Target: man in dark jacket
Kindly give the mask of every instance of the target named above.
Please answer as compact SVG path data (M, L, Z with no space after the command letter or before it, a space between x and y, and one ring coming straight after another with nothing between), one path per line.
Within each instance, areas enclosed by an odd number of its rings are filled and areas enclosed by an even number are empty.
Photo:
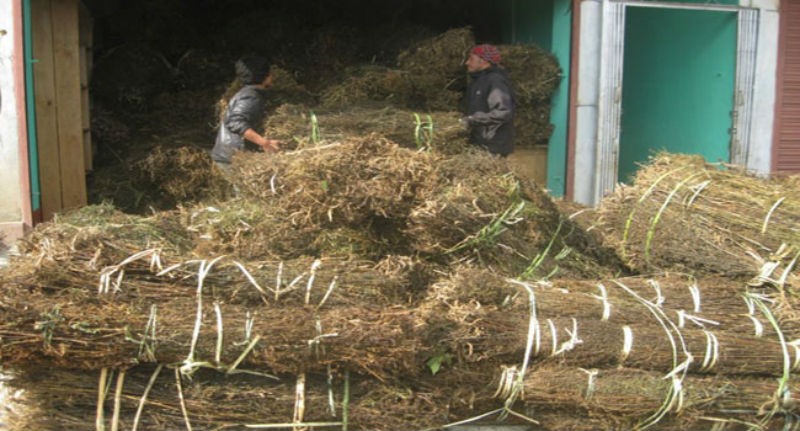
M232 157L235 152L244 150L248 141L267 152L275 152L279 150L280 141L265 138L256 131L262 126L265 116L265 91L272 83L272 76L268 59L253 56L240 58L235 65L238 78L244 86L230 100L223 116L211 155L212 159L225 171L229 167Z
M513 151L513 143L514 129L513 123L514 109L514 98L511 84L505 70L500 66L501 56L497 48L493 45L483 44L472 48L467 59L464 63L471 77L471 81L466 94L467 115L462 121L469 127L471 143L487 149L491 153L505 157Z

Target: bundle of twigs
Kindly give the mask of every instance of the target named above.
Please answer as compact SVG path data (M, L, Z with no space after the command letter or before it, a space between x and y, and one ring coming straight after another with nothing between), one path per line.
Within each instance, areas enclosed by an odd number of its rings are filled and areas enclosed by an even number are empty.
M390 219L407 213L415 203L417 189L436 179L435 166L436 156L427 152L419 152L401 148L379 137L368 136L338 143L273 155L246 154L235 159L233 180L240 188L242 195L263 200L267 207L280 207L284 212L284 216L294 224L331 226L338 225L369 225L370 218L379 217Z
M431 355L425 346L420 345L418 331L422 329L412 311L397 307L381 309L361 307L341 307L316 311L311 307L248 307L216 303L205 305L191 298L166 300L157 305L150 303L119 303L101 300L77 305L64 303L42 310L39 302L22 311L4 310L7 320L0 329L4 342L0 350L0 357L7 366L46 365L91 370L126 367L140 363L159 363L180 366L188 373L199 368L208 368L229 372L264 372L271 373L324 372L328 367L343 368L384 379L390 376L413 376L425 371L424 361ZM19 302L9 301L10 306L21 307Z
M631 369L591 369L553 367L533 370L525 379L524 402L529 408L578 413L579 417L588 416L597 429L645 429L654 426L658 429L664 429L659 422L673 418L700 426L708 428L716 424L744 425L748 429L778 429L784 422L785 417L796 415L800 399L787 389L800 383L793 379L785 384L769 379L685 376L666 378L661 374Z
M445 154L456 154L464 152L469 148L466 130L459 122L461 114L450 111L418 112L407 109L373 105L347 105L349 109L324 110L316 111L301 105L283 105L277 109L275 113L267 118L264 127L268 136L286 141L288 147L304 148L316 144L347 140L368 135L381 136L405 148L418 149L426 149Z
M425 348L420 346L413 308L404 308L421 294L413 291L415 278L407 274L414 269L413 263L389 258L375 269L366 263L330 260L307 260L282 263L243 263L230 259L199 260L171 264L160 259L155 250L146 250L116 265L103 268L98 280L93 272L61 278L58 283L25 277L16 279L12 270L2 280L3 291L0 356L6 364L50 361L65 367L94 369L144 362L176 363L184 361L214 368L235 366L239 362L275 369L326 366L332 363L347 363L347 355L375 370L368 372L383 376L390 368L423 371ZM375 351L374 359L358 352ZM332 346L340 343L344 350Z
M561 80L561 70L558 62L552 54L535 45L500 45L499 49L503 58L502 63L509 73L515 95L515 144L522 146L547 146L553 127L550 122L551 99Z
M463 90L466 86L466 74L463 64L467 52L474 43L474 35L469 27L453 29L429 39L420 41L399 54L397 59L398 67L407 73L413 88L413 95L411 99L416 106L408 107L421 108L434 111L448 111L458 107L463 94Z
M208 370L199 372L190 379L180 374L180 370L159 366L141 366L118 372L48 369L28 369L9 381L12 386L25 389L24 397L18 405L9 405L8 430L85 430L89 428L134 430L225 429L303 428L316 429L389 430L434 428L448 423L448 409L445 400L433 393L415 390L405 385L346 374L308 374L275 376L247 374L227 374Z
M125 214L108 204L92 205L56 216L52 221L38 225L31 233L17 243L20 258L14 258L12 268L20 271L25 265L34 272L41 263L54 262L62 266L62 271L94 271L107 265L115 264L144 249L156 248L166 254L181 255L192 248L192 241L189 234L181 225L179 219L170 212L160 212L148 217Z
M473 260L487 266L494 266L508 275L547 275L557 266L594 275L603 271L591 258L595 255L581 231L560 218L558 211L544 191L513 176L504 160L482 153L471 153L447 157L423 151L411 151L374 137L368 137L276 155L250 155L236 159L234 180L247 198L267 202L265 212L254 214L291 225L274 233L282 236L294 232L320 232L343 227L368 232L381 243L389 245L393 254L419 254L432 261L441 262ZM567 249L559 263L554 258ZM270 221L263 226L268 230L274 222ZM273 249L280 249L282 244L275 244Z
M338 364L373 375L412 375L424 369L420 364L437 351L450 352L469 362L517 360L530 348L536 361L564 361L585 367L619 365L668 371L686 358L688 370L734 374L780 374L786 361L796 366L787 344L789 335L759 296L750 296L751 305L728 311L729 319L714 321L707 314L670 309L644 298L618 281L592 295L511 281L473 269L430 286L426 299L399 280L387 279L384 272L346 262L327 262L335 272L320 271L321 261L280 264L254 264L250 269L239 261L192 261L153 269L154 250L102 270L100 280L63 280L58 284L38 284L33 280L6 281L3 305L5 321L0 328L5 342L0 351L6 363L49 360L64 365L94 369L141 362L178 363L182 360L216 368L230 366L235 360L288 372L299 371L292 367L323 367ZM359 351L373 351L375 358L363 364L356 360ZM749 336L737 332L749 326L754 333ZM622 292L630 297L619 301Z
M570 292L570 282L562 280L555 287L548 283L520 283L479 271L464 271L431 286L428 299L422 306L431 332L436 328L447 335L439 341L441 348L466 361L477 362L487 360L513 361L529 351L529 361L566 363L584 367L626 366L668 372L684 362L687 369L698 372L726 374L781 375L788 367L795 368L794 338L798 335L796 323L784 328L766 296L746 291L740 304L723 304L719 307L706 301L701 309L671 309L663 306L660 299L669 294L668 279L662 280L660 292L644 297L625 284L644 283L640 279L603 281L604 287L587 291L575 282L576 290Z
M798 215L800 211L800 197L796 188L786 187L782 181L771 181L751 175L731 166L705 163L701 157L666 154L660 154L638 171L633 186L620 188L601 203L602 228L609 242L615 244L621 256L631 267L644 271L658 268L683 270L696 273L712 273L742 277L755 277L755 281L784 285L796 278L796 262L800 254L800 233Z
M178 370L165 367L140 366L121 372L33 369L17 374L9 384L26 389L22 405L9 404L11 430L36 429L82 430L92 423L100 427L137 430L173 429L274 428L306 427L320 429L388 430L401 429L431 429L458 423L497 424L496 419L506 417L500 424L526 423L545 430L573 429L582 430L642 429L702 429L724 425L726 429L777 429L785 423L790 425L797 408L797 398L791 394L777 397L781 384L771 379L684 376L680 385L660 374L632 369L581 369L559 366L535 368L525 376L523 391L507 405L508 388L504 379L494 379L486 385L473 386L457 381L458 374L428 376L412 383L382 382L346 373L267 376L200 371L190 379L183 377ZM798 383L791 380L786 388Z
M570 291L570 282L530 284L469 268L428 287L427 297L408 302L408 294L393 295L395 288L374 276L362 279L363 285L338 284L336 278L314 270L315 262L296 262L281 266L271 262L251 265L225 259L174 263L153 258L153 250L104 269L98 286L74 284L26 285L23 279L4 284L0 352L5 364L29 367L36 365L93 370L127 367L143 362L168 365L188 377L209 369L231 375L245 373L298 375L352 372L395 383L411 379L416 400L430 400L430 407L449 405L453 408L437 411L436 423L465 419L496 408L504 398L515 399L513 377L500 377L500 400L489 395L501 364L525 364L538 370L551 366L594 368L602 375L619 366L659 372L644 380L621 374L616 384L628 391L613 395L642 397L643 385L668 395L676 383L661 376L681 376L680 384L687 388L694 373L713 374L736 380L748 376L767 376L771 386L785 385L798 362L789 341L762 295L751 296L758 317L742 312L742 321L768 320L763 326L773 329L760 337L734 333L701 313L687 314L685 325L677 322L677 314L657 299L685 289L687 277L660 279L658 291L643 278L602 282L610 287L590 297L584 282ZM662 414L657 399L627 399L625 412L614 410L615 403L601 398L590 408L574 399L558 405L550 392L544 391L529 406L546 406L546 420L556 423L565 418L557 412L580 407L596 426L642 421L644 413ZM393 423L416 424L405 409L392 410L390 404L380 404ZM754 400L744 391L733 398L752 411ZM388 273L404 266L402 259L373 270ZM699 414L733 420L723 410L704 410ZM346 280L348 263L332 261L342 276ZM261 413L270 422L281 421L279 414ZM375 382L364 385L366 391L383 391ZM703 313L715 310L715 303L701 303ZM531 388L527 387L523 406L529 402ZM369 276L371 268L359 269Z

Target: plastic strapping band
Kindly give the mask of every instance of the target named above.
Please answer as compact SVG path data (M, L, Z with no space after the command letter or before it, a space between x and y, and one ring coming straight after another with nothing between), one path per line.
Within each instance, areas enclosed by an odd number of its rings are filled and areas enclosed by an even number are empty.
M600 282L597 287L602 295L593 295L591 296L603 302L603 312L601 320L607 322L610 316L611 309L611 305L608 299L607 290L605 286Z
M310 294L313 283L316 276L316 271L322 264L322 260L316 259L312 264L310 270L310 275L307 283L305 295L305 304L309 304L310 298Z
M633 332L631 327L625 324L622 328L624 337L624 340L622 354L620 360L621 365L627 359L632 349L634 337L633 336Z
M755 335L757 337L762 337L763 335L763 325L755 316L749 315L751 316L747 316L750 318L754 325Z
M248 310L246 314L245 329L245 339L244 343L248 343L252 336L252 332L254 324L254 317L250 315L252 314Z
M509 367L501 366L502 370L497 390L493 396L493 398L507 398L511 393L513 389L518 373L516 366Z
M750 315L754 315L755 313L755 305L752 299L748 297L744 297L744 302L745 302L748 309L748 314Z
M678 324L679 328L684 328L685 321L688 320L700 327L705 328L705 324L711 324L709 325L720 326L720 323L716 321L695 316L687 313L683 310L677 311L679 322Z
M576 345L584 343L578 336L578 326L576 318L572 318L573 323L573 327L572 331L565 329L566 332L570 335L570 339L567 341L562 343L559 349L555 354L560 354L574 349Z
M684 395L683 390L683 378L679 378L678 374L685 371L693 361L693 357L689 354L686 360L679 365L664 377L664 379L672 378L672 398L664 411L669 411L675 405L675 412L680 412L683 406Z
M160 258L160 254L156 248L151 256L150 269L151 272L155 272L156 267L159 271L163 270L163 268L162 263Z
M787 344L793 347L795 351L795 358L792 365L791 370L793 371L797 371L800 367L800 339L796 339L788 343Z
M683 406L684 394L683 390L682 379L673 376L672 382L673 386L673 392L677 398L677 404L675 408L676 413L681 411Z
M217 340L215 354L215 364L220 364L221 358L221 353L223 342L223 337L224 331L223 324L223 320L221 308L219 303L215 301L214 305L214 309L216 317L217 325L216 324L217 332Z
M682 363L678 364L675 368L666 375L665 375L664 379L674 377L678 374L682 372L689 367L689 366L693 361L693 357L689 354L686 359Z
M656 294L656 300L654 304L659 307L661 307L665 300L665 298L662 294L661 287L660 289L660 284L656 281L652 279L648 279L648 284L655 290Z
M552 320L551 319L547 319L547 323L550 329L552 345L551 356L555 356L557 353L557 331L555 326Z
M689 288L692 298L694 307L693 309L695 313L701 312L701 295L698 286L695 284L691 284Z
M707 340L706 350L703 361L700 371L708 371L712 370L718 361L719 353L719 343L718 339L715 334L704 330L705 335Z
M751 320L753 322L755 335L757 337L763 337L763 325L755 316L755 303L753 299L749 296L745 296L744 300L748 309L748 316Z
M594 369L588 370L583 368L579 368L579 370L587 374L588 376L587 388L585 394L585 399L590 399L595 391L595 378L599 373L599 369Z
M533 355L538 356L541 346L541 329L538 320L534 318L532 326L533 326L533 332L534 344Z

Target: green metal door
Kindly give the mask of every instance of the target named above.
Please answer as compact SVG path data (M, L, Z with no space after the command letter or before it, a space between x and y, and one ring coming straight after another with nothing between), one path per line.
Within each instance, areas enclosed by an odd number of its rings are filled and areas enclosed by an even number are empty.
M729 161L735 81L737 28L737 12L635 7L627 7L625 18L622 105L618 172L620 181L627 182L640 163L659 150L680 153L700 154L710 161Z

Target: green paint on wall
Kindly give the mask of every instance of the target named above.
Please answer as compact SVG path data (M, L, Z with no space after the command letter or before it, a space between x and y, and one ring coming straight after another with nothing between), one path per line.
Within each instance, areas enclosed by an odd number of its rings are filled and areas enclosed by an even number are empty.
M739 5L739 0L716 0L712 1L706 0L673 0L674 2L679 3L703 4L718 5Z
M627 181L636 170L638 163L643 162L656 151L663 150L679 153L701 154L709 161L729 161L735 73L737 17L735 12L703 11L638 7L627 7L626 22L619 166L619 181Z
M564 196L566 189L567 148L569 100L570 63L572 20L572 0L554 0L552 20L553 33L551 50L557 59L562 69L562 76L560 84L551 101L551 123L555 126L548 145L547 173L547 188L553 196L559 197Z
M555 126L548 145L547 172L547 187L553 196L563 196L566 189L567 139L568 125L570 56L571 44L572 4L571 0L543 0L539 1L523 0L504 0L499 4L503 15L507 17L503 29L504 43L533 43L554 54L562 69L561 84L551 100L551 123Z
M554 0L531 1L527 0L504 0L501 4L504 15L509 18L504 21L503 32L503 43L533 43L547 50L551 50L552 38L552 21Z

